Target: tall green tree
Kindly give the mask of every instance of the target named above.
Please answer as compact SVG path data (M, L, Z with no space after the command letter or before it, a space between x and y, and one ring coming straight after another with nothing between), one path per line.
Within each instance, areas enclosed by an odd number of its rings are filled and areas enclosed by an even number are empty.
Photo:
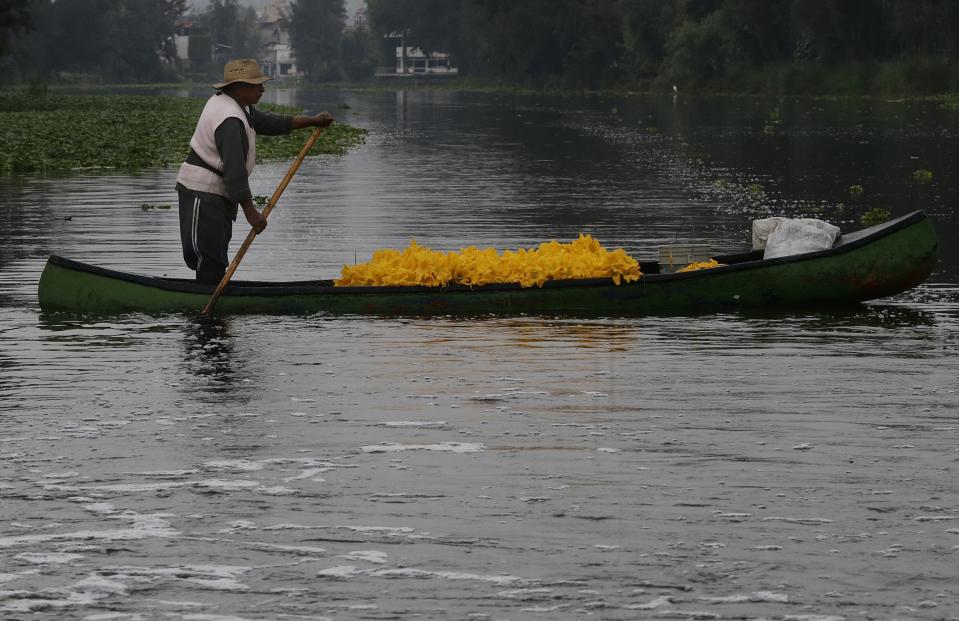
M173 39L176 23L186 10L186 0L31 0L30 7L33 28L13 41L11 56L23 78L38 79L60 72L96 74L110 80L146 82L164 78L170 73L175 54Z
M255 10L251 7L241 6L237 0L213 0L203 18L210 31L218 62L233 58L256 57L259 53L261 42L258 19Z
M176 55L173 39L177 21L185 12L187 7L186 0L125 0L112 3L111 9L106 15L107 48L106 57L102 61L110 77L126 81L148 82L160 80L172 73L172 63Z
M0 58L7 52L8 35L23 29L30 25L30 18L28 8L28 4L29 0L0 0Z
M374 48L369 30L365 28L351 28L345 30L340 42L339 58L342 71L348 79L355 81L362 81L374 76Z
M682 9L678 2L671 0L621 0L621 7L623 35L623 62L630 75L640 79L654 77L660 73L666 54L666 45L674 29L681 23Z
M312 80L339 80L339 46L346 18L345 0L292 0L290 7L290 28L291 46L296 55L298 67Z

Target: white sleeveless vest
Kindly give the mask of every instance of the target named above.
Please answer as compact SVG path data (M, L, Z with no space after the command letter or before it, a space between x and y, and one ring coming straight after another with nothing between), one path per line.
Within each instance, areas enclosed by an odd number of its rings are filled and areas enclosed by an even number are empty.
M222 172L223 163L216 146L214 133L221 123L229 118L237 118L241 120L247 134L249 148L246 160L246 169L248 176L255 166L256 148L256 133L250 125L246 114L241 106L232 98L225 94L218 94L211 97L205 105L189 145L204 162ZM226 189L222 176L202 167L184 162L181 166L176 180L188 189L226 196Z

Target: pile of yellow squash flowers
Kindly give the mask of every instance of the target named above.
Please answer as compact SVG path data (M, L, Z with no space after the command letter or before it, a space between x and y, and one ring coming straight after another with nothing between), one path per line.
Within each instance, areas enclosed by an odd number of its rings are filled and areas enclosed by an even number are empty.
M415 285L433 287L443 287L453 284L475 286L497 283L517 283L523 287L542 286L548 280L610 278L616 285L637 281L643 275L638 262L620 248L610 251L589 235L580 234L579 238L569 243L544 242L535 248L500 252L493 248L480 249L472 246L453 252L442 252L418 245L414 239L405 250L385 249L376 250L368 263L343 266L340 278L334 281L336 286L398 286Z

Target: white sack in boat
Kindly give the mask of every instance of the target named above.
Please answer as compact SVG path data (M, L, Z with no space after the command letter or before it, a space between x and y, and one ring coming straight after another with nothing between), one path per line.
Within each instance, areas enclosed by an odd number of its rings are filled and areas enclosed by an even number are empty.
M840 232L839 228L823 221L805 219L801 220L783 219L768 235L765 241L764 259L769 259L817 251L832 248Z
M839 235L839 228L827 222L821 220L808 218L798 219L792 219L780 217L772 217L768 218L755 220L752 223L752 244L753 250L766 249L768 237L778 228L781 223L786 221L795 222L814 227L822 230L831 233L833 238L833 244Z

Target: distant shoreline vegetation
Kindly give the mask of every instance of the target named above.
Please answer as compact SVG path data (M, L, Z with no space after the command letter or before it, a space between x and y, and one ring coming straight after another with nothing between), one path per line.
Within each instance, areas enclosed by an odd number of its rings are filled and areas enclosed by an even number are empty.
M0 174L66 172L93 169L114 169L132 171L173 165L183 161L197 120L205 102L201 99L166 96L116 95L70 95L51 92L39 95L22 91L0 95ZM368 131L337 122L326 130L310 154L342 155L350 148L363 142ZM300 130L285 136L262 136L257 141L257 159L264 161L292 158L300 151L308 135L308 130ZM295 108L264 104L259 108L285 114L296 114L302 112Z

